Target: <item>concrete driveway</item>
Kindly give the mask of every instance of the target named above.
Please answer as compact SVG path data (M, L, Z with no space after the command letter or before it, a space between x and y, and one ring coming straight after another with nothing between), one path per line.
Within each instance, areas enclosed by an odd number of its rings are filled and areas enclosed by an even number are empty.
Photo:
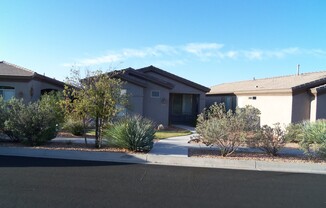
M199 147L204 145L198 144L189 144L188 142L195 133L195 129L196 128L187 126L177 125L176 127L188 130L190 130L193 134L185 136L174 137L161 140L155 143L152 150L148 153L154 155L165 155L183 157L188 157L188 148L191 147Z

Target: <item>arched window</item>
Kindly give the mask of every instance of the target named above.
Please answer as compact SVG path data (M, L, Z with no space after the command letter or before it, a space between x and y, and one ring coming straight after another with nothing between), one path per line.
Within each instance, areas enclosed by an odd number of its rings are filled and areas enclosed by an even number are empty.
M2 96L5 101L9 100L14 97L15 97L15 88L10 86L0 86L0 96Z

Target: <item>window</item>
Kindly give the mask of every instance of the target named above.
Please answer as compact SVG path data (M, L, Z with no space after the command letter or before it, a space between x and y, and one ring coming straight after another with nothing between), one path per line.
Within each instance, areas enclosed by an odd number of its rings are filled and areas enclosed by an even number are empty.
M160 98L160 91L154 90L152 91L151 92L151 97L154 98Z
M4 86L0 86L0 96L2 96L5 101L9 100L15 96L15 89L12 87Z

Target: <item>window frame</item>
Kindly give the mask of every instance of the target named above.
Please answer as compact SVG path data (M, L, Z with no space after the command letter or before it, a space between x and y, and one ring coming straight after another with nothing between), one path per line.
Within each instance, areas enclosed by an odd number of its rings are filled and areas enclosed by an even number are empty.
M151 90L151 98L160 98L161 96L160 95L160 91L158 90ZM158 93L158 96L153 96L153 93Z

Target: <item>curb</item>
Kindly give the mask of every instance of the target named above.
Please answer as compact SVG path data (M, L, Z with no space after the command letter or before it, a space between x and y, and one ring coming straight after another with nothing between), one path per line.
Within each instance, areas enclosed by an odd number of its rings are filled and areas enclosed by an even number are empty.
M44 158L66 159L111 162L133 163L142 164L171 165L170 166L196 167L209 168L234 169L239 170L268 171L302 173L322 174L326 174L326 164L301 163L272 162L252 160L239 160L225 159L207 158L185 157L181 157L165 155L143 154L114 153L110 152L92 152L68 150L58 150L36 149L25 147L0 147L0 155L11 156L39 157Z

